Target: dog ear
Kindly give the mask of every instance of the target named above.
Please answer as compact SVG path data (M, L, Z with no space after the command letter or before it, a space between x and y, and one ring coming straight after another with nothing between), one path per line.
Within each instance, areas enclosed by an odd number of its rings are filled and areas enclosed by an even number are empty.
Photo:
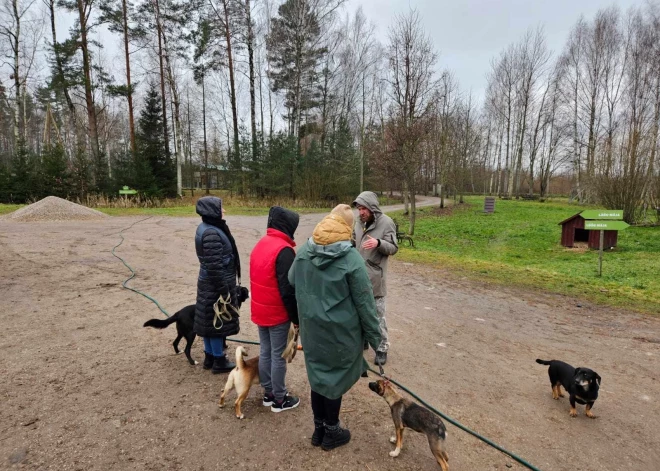
M595 374L596 379L597 381L597 383L600 387L601 383L601 377L597 374Z
M579 375L582 371L582 369L583 368L579 367L577 368L576 368L574 372L574 376L575 376Z

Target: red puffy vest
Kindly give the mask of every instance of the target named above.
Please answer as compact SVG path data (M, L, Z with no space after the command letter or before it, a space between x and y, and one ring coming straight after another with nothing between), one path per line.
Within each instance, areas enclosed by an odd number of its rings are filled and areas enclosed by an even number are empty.
M266 235L258 241L250 255L250 278L251 320L259 326L268 327L281 324L289 320L288 314L281 298L276 272L276 263L277 257L282 249L295 246L295 242L284 233L268 227Z

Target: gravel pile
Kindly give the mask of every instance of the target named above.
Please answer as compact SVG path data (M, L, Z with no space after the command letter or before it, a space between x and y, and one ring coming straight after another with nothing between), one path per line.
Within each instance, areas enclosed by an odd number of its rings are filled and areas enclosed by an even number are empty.
M5 216L7 219L22 222L45 221L87 220L99 219L108 217L106 214L66 200L53 196L48 196L40 201L15 211Z

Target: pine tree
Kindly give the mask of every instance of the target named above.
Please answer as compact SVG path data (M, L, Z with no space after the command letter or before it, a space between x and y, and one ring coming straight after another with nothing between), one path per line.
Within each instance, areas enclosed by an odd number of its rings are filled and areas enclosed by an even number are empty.
M176 177L175 168L170 157L166 155L163 134L163 127L162 112L160 96L155 86L152 84L147 94L145 106L140 115L138 122L137 142L138 156L136 160L136 185L138 190L151 196L174 197L176 193Z
M274 92L285 91L285 106L288 111L289 133L298 137L304 111L317 107L319 103L318 89L314 85L317 81L318 65L322 57L327 53L327 49L323 47L318 47L321 29L316 11L312 10L310 3L304 0L287 0L278 8L278 16L272 20L272 30L267 39L268 56L273 68L269 73L272 83L272 87Z
M12 160L12 178L11 193L10 197L12 202L19 203L27 202L33 195L32 191L34 184L34 173L28 149L22 139L19 139L16 152Z
M67 158L63 146L59 143L47 149L42 156L41 171L41 178L43 187L46 193L44 196L52 195L58 197L65 198L73 191L71 178L67 162Z

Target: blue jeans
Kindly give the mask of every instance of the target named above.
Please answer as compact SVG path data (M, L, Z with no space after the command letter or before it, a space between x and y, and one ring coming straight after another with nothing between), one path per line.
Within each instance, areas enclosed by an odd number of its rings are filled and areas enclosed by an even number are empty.
M204 348L205 352L214 356L215 357L220 357L224 356L223 343L224 340L223 337L213 337L209 338L207 337L203 337L204 344Z
M258 326L260 341L259 374L261 384L267 394L272 393L277 401L282 401L288 393L285 384L285 377L287 369L286 359L281 356L286 347L288 334L291 322L287 321L279 325L268 327Z

